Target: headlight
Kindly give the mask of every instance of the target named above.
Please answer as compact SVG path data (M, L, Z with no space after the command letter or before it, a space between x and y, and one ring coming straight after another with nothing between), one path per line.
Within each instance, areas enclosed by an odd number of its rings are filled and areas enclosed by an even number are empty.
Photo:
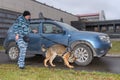
M100 37L99 35L100 40L102 40L102 41L110 43L110 39L109 36L105 35L101 35Z

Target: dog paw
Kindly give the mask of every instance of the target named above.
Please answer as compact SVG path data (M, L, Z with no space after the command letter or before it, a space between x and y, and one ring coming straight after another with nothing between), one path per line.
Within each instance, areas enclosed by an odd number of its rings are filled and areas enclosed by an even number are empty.
M69 66L70 69L71 67L71 69L75 67L73 66Z
M46 67L48 67L48 65L43 65Z
M55 67L57 65L52 65L52 67Z

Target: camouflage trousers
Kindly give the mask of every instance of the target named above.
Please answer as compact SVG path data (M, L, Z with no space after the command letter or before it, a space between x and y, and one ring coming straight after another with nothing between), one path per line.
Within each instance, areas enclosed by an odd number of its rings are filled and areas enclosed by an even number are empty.
M23 39L23 38L20 37L17 41L16 41L19 49L19 53L18 64L19 67L24 67L25 65L25 61L26 51L28 46L28 42L27 44Z

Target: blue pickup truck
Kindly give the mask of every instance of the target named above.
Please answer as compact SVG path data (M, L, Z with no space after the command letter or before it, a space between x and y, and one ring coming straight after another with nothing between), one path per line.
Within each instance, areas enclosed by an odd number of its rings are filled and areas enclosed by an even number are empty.
M108 52L112 45L111 43L108 35L103 33L94 32L84 31L80 31L69 25L65 23L57 21L46 19L33 19L31 20L31 24L30 26L32 30L37 30L37 33L35 33L31 32L29 35L30 41L28 47L27 54L39 54L46 55L42 52L41 47L42 45L46 45L44 46L49 47L55 44L60 44L70 48L72 50L72 54L77 57L76 61L75 62L77 65L84 66L88 65L92 60L95 57L101 57L105 56L107 52ZM7 36L4 42L4 46L6 53L9 57L12 60L16 60L18 58L19 54L19 50L15 42L15 37L12 26L8 31Z

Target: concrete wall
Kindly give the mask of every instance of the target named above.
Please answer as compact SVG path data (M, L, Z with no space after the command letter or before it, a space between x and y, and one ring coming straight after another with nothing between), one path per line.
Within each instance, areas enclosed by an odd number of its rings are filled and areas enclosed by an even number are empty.
M42 12L45 17L51 18L56 20L60 20L60 18L63 18L63 21L69 24L70 24L71 21L75 21L79 19L75 16L71 14L60 10L49 6L43 4L33 0L0 0L0 8L9 10L19 12L21 13L25 10L29 10L31 12L32 16L32 18L38 18L39 17L39 13Z

